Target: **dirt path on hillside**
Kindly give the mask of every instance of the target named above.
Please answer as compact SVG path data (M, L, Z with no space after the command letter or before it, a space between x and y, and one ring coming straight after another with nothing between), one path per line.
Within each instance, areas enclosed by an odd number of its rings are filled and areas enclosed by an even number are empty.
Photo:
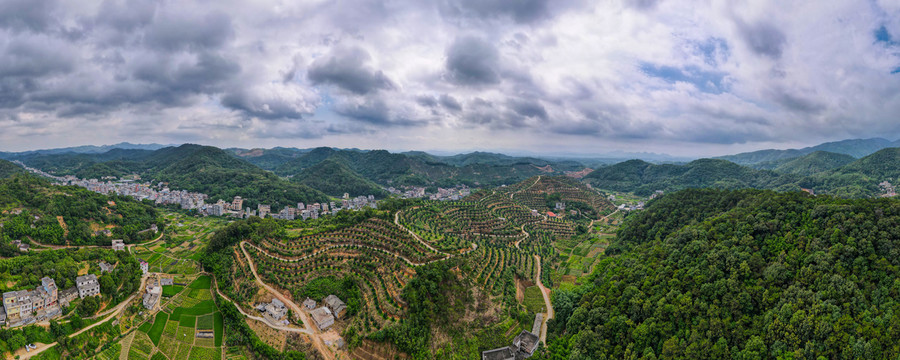
M335 356L325 344L318 333L313 327L312 322L296 303L289 299L272 287L262 281L257 272L256 266L243 246L245 242L243 240L239 245L248 263L257 283L271 293L280 300L291 308L292 311L300 316L306 330L307 330L313 345L322 356L327 360L334 360Z
M547 289L543 284L541 278L541 271L542 265L540 256L534 255L535 258L538 263L537 270L537 284L542 293L547 311L547 314L544 319L542 323L541 330L539 335L540 341L546 345L547 325L549 320L553 318L555 313L550 300L550 289Z
M95 327L105 323L115 317L125 308L127 304L131 302L137 294L134 294L111 310L112 313L106 318L67 336L68 338L72 338L81 334ZM54 341L53 343L40 346L35 350L26 353L23 348L16 352L20 359L29 359L58 344ZM141 284L138 289L143 288L145 277L142 277Z

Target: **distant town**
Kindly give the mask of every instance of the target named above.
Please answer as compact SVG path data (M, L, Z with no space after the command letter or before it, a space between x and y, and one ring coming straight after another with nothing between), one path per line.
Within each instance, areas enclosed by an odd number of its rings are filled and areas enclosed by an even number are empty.
M139 201L149 200L158 205L177 205L184 210L196 210L200 214L206 216L224 216L238 218L247 218L252 216L267 217L284 220L315 219L326 214L333 215L342 210L356 211L366 208L377 208L377 202L374 195L351 197L345 192L339 202L305 204L301 201L295 206L286 206L275 213L269 204L258 204L256 209L243 206L244 200L241 196L235 196L230 202L220 199L213 203L207 203L209 195L201 193L170 189L162 182L153 185L148 182L141 183L139 176L134 175L127 179L119 179L110 176L99 179L80 179L74 175L58 176L30 167L19 161L14 162L32 173L55 180L55 185L82 187L97 193L129 196ZM436 193L427 193L425 187L409 186L398 188L390 187L385 189L391 194L404 199L411 198L426 198L438 201L455 201L470 195L472 190L463 184L452 188L437 188Z

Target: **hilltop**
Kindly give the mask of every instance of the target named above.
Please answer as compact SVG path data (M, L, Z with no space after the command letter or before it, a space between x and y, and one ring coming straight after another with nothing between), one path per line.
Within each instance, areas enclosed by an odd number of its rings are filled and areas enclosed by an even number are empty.
M798 149L777 150L773 149L762 150L731 155L716 157L718 159L726 160L743 165L750 165L787 159L797 158L818 151L823 151L847 155L857 158L869 155L879 150L890 147L900 146L900 140L894 142L881 138L871 138L869 139L850 139L824 143L814 146Z
M8 161L4 160L0 160L0 178L6 178L11 176L15 174L24 173L26 172L22 167Z
M800 190L796 184L802 177L782 174L767 170L756 170L721 159L699 159L684 165L666 164L657 165L638 160L632 160L606 167L599 168L584 177L585 181L599 188L613 191L632 192L639 195L648 195L657 190L669 192L689 188L701 188L708 187L728 189L750 188L788 190Z
M666 195L650 203L646 210L629 217L586 284L571 291L557 291L554 302L557 318L551 326L557 338L549 343L550 358L620 359L636 353L646 358L743 359L788 358L895 358L898 354L894 324L900 321L895 297L879 295L894 292L900 261L894 254L900 246L900 237L889 231L873 236L872 219L878 219L878 229L893 229L900 226L900 213L894 201L881 199L842 200L829 197L813 197L798 192L786 193L752 190L726 191L708 190L687 190Z

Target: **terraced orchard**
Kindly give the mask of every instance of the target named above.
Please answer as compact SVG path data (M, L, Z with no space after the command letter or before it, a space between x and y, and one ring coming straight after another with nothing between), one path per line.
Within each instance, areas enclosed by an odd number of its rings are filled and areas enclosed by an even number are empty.
M386 322L399 319L403 315L405 305L400 297L401 290L415 273L414 266L443 259L445 255L431 250L400 227L381 219L373 218L342 229L311 235L283 239L263 238L245 243L244 248L256 266L259 274L266 283L278 286L292 293L296 300L299 296L298 290L313 279L329 276L339 278L350 277L355 280L362 294L363 302L360 307L361 319L364 328L373 329L381 328Z
M615 207L612 203L595 191L574 179L566 177L553 177L539 176L523 181L518 187L507 189L513 199L525 206L543 213L550 211L556 211L555 202L565 203L566 207L565 212L575 210L577 214L589 219L596 219L613 211ZM531 184L523 187L521 184Z

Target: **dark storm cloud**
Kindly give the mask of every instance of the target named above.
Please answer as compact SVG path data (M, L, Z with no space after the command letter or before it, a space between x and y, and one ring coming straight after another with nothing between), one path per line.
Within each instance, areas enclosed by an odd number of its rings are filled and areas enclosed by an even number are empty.
M498 71L499 63L499 53L493 45L478 37L467 36L456 39L447 50L447 58L445 66L447 71L447 80L464 85L487 85L500 83L500 76Z
M825 109L825 105L822 104L801 94L796 94L782 88L777 88L769 95L773 100L783 107L791 111L795 112L811 114L815 114L819 113Z
M445 108L449 110L457 112L462 110L463 108L459 101L457 101L454 97L447 94L442 94L439 98L440 104Z
M649 10L655 8L663 0L626 0L627 4L632 7L641 10Z
M424 96L420 96L416 97L416 102L420 105L426 107L434 107L438 105L438 100L434 97L433 96L423 95Z
M222 47L225 43L232 39L234 32L231 19L228 15L218 12L213 12L197 17L193 17L182 14L171 14L157 17L147 29L144 35L144 41L147 46L172 51L188 49L192 50L215 49Z
M762 21L752 24L747 24L739 20L737 23L740 34L745 43L752 51L758 55L769 57L773 59L779 59L786 44L786 38L783 32L770 23Z
M391 89L395 87L393 83L382 71L373 69L369 64L372 56L365 50L359 47L343 48L339 47L332 50L330 54L314 61L308 70L307 77L315 84L330 84L353 93L362 95L384 89Z
M519 23L529 23L544 19L550 15L548 6L549 0L517 0L513 1L507 0L446 0L441 3L441 9L444 14L456 17L472 17L488 19L495 18L507 17Z
M515 113L525 117L534 118L538 118L542 120L548 120L548 114L544 106L535 100L515 99L508 100L508 105Z
M53 11L56 6L56 0L4 0L0 2L0 28L5 28L22 31L23 30L42 31L50 27L53 23Z
M373 124L385 125L391 123L391 118L388 105L382 99L368 99L361 103L353 103L341 104L335 107L335 111L339 114L354 119Z
M4 46L0 44L0 77L37 77L71 72L75 61L66 50L72 50L59 48L64 43L49 41L44 37L29 37L27 38L14 38Z

